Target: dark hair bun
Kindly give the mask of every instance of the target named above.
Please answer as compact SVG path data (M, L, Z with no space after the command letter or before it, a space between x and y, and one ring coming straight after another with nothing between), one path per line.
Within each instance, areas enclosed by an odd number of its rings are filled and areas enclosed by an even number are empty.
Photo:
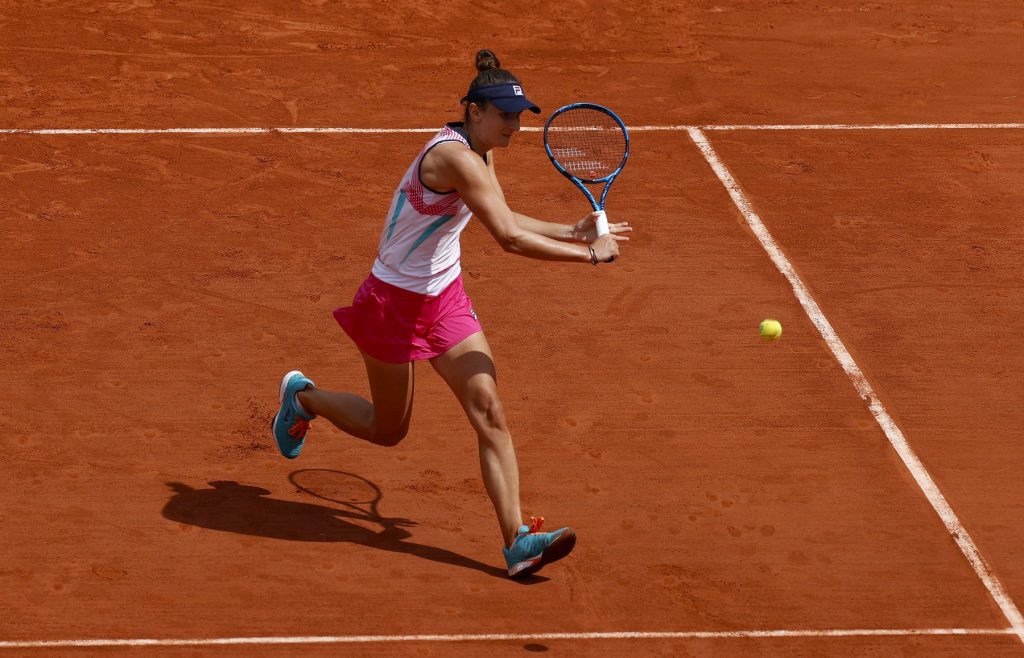
M500 68L500 63L496 55L491 51L487 49L483 49L478 52L476 56L476 68L480 73L488 70Z

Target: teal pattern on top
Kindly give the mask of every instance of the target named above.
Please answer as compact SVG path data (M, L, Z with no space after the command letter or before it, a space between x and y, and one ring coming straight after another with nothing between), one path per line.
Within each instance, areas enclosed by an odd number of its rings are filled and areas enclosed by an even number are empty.
M417 248L443 225L452 219L456 215L446 215L440 217L429 225L421 235L414 243L403 258L401 262L403 264L413 252Z
M396 204L396 208L389 224L387 232L386 239L390 240L397 221L397 219L403 208L407 197L403 189L400 193L399 198Z

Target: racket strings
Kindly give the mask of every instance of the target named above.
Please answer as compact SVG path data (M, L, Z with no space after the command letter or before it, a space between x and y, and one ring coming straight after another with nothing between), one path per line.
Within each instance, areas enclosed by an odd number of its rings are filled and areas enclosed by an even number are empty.
M603 112L587 108L577 108L564 112L556 117L548 127L546 138L553 157L569 174L583 180L596 180L612 174L619 168L626 155L627 139L621 126L610 116Z

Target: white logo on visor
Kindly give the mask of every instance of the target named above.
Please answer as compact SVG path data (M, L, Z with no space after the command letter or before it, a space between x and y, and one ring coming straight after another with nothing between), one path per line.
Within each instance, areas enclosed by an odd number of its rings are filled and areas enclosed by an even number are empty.
M524 95L522 90L520 86L516 85L513 85L513 90L515 95L519 96L523 96Z

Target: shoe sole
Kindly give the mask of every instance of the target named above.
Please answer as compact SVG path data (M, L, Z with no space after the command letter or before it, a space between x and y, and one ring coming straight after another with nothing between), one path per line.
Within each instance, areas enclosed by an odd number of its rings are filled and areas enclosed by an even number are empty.
M302 372L297 370L293 370L285 374L282 379L279 390L279 402L283 404L284 397L286 390L288 382L292 376L297 375L304 376Z
M555 562L569 555L575 546L576 540L576 536L574 531L569 529L552 542L543 552L539 561L532 565L509 577L513 579L520 579L533 574L548 564Z

